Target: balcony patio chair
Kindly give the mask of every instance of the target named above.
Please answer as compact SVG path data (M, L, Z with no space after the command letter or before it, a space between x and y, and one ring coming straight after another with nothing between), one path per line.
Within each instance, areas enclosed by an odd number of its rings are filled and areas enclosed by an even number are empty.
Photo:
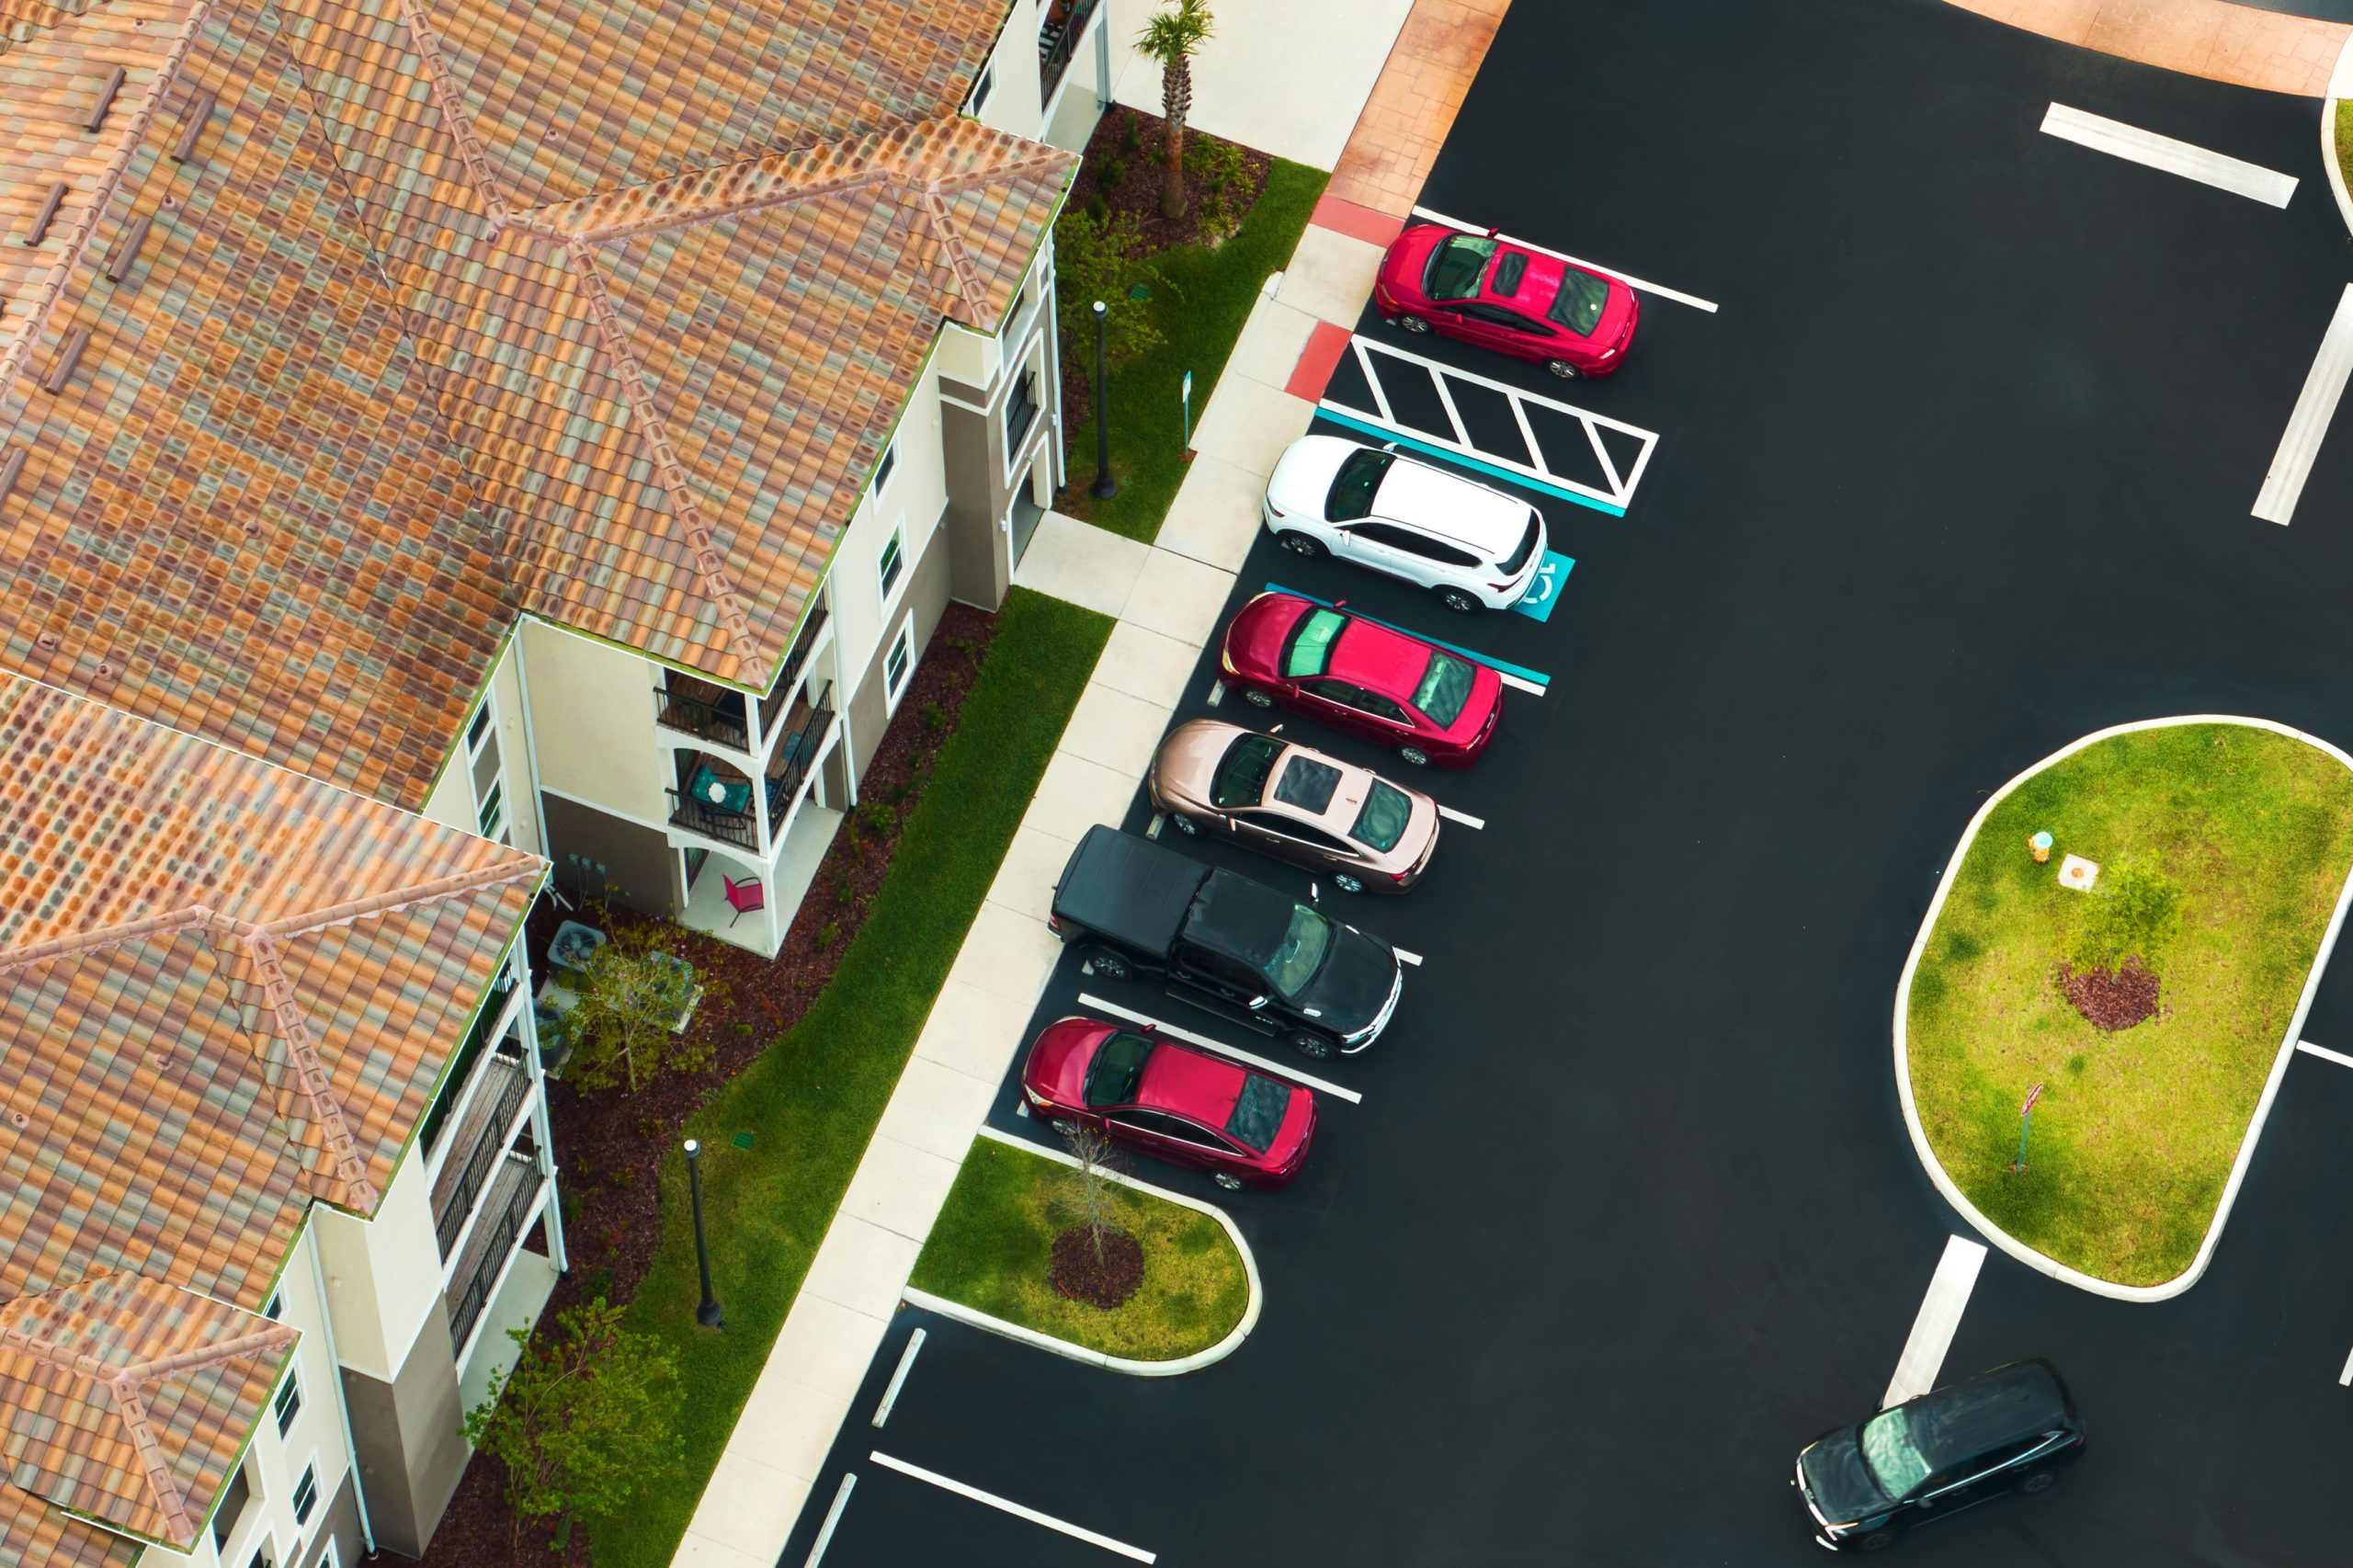
M764 888L757 879L747 879L740 882L722 874L726 900L736 912L730 924L731 927L746 913L760 911L765 908Z

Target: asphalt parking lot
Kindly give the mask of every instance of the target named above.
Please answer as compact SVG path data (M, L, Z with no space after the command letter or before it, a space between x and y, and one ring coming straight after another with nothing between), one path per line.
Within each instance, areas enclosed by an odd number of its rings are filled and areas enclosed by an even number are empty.
M2316 170L2313 107L2085 55L1926 0L1591 0L1514 6L1429 183L1427 205L1717 302L1716 312L1651 300L1626 370L1588 384L1365 322L1361 335L1655 434L1624 517L1533 492L1573 572L1552 618L1447 616L1425 594L1260 540L1234 600L1278 582L1545 676L1543 695L1509 691L1501 733L1475 769L1408 778L1483 826L1449 824L1428 880L1405 898L1324 904L1420 956L1391 1029L1362 1058L1315 1066L1363 1097L1327 1105L1313 1159L1290 1191L1225 1195L1174 1168L1140 1174L1228 1206L1259 1257L1267 1308L1244 1349L1209 1372L1163 1382L1099 1373L910 1312L886 1342L783 1563L808 1560L843 1474L858 1478L824 1545L826 1566L948 1563L1220 1562L1769 1564L1819 1560L1788 1477L1800 1445L1876 1407L1955 1221L1919 1168L1898 1115L1888 1040L1896 974L1955 840L1985 791L2086 732L2139 717L2204 711L2266 716L2353 746L2353 430L2323 448L2288 527L2249 512L2353 264L2353 247ZM2183 1298L2151 1307L2101 1301L1989 1256L1944 1365L1949 1374L2046 1355L2068 1375L2091 1431L2090 1453L2048 1496L2001 1503L1904 1541L1900 1560L1926 1564L2305 1564L2342 1559L2341 1477L2353 1453L2353 1253L2340 1239L2353 1193L2353 1069L2295 1060L2210 1274ZM2284 210L2104 155L2038 130L2057 101L2300 176ZM1038 1024L1094 995L1265 1051L1143 983L1098 983L1066 958ZM2306 1037L2353 1052L2353 980L2325 983ZM908 1475L910 1465L1096 1534L1089 1541ZM1186 849L1302 891L1306 873L1191 840ZM915 1326L927 1337L883 1427L867 1424ZM1289 716L1284 733L1402 776L1366 746ZM1176 716L1270 721L1211 703L1213 648ZM1010 1082L993 1120L1024 1129Z

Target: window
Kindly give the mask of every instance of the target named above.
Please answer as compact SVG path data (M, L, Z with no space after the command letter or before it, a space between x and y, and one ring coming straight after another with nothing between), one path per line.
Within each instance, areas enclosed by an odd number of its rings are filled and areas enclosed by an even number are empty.
M478 807L478 825L483 837L505 841L506 823L503 805L503 778L493 782L488 795Z
M1546 313L1551 320L1581 335L1591 335L1597 326L1608 297L1608 284L1604 278L1574 267L1564 267L1559 292Z
M282 1438L288 1434L301 1407L302 1403L298 1371L290 1368L287 1381L278 1393L273 1403L277 1429Z
M1373 779L1364 804L1350 831L1355 838L1371 848L1384 852L1394 848L1411 821L1412 799L1384 780Z
M292 1493L292 1507L298 1524L306 1523L314 1510L317 1500L317 1485L314 1462L305 1469Z
M1433 300L1459 300L1475 297L1487 264L1498 247L1495 238L1460 234L1450 237L1434 249L1424 278L1424 291Z
M902 626L886 659L886 689L891 699L895 702L904 687L911 665L911 626Z
M248 1568L275 1568L275 1560L273 1554L273 1544L266 1540L257 1547L248 1564Z
M1249 1074L1226 1125L1226 1131L1249 1147L1262 1153L1267 1153L1282 1123L1291 1097L1291 1088L1261 1074Z
M1295 755L1283 771L1275 790L1275 801L1320 814L1328 809L1343 775L1336 767L1303 755Z
M1292 634L1282 661L1282 674L1292 679L1322 674L1329 665L1332 650L1342 630L1349 623L1347 617L1330 609L1316 608L1302 619Z
M1153 1045L1141 1036L1123 1031L1112 1035L1100 1045L1084 1080L1083 1094L1087 1105L1095 1108L1133 1102Z
M1393 460L1393 453L1360 448L1341 464L1327 497L1326 513L1329 521L1349 521L1369 517L1379 484Z
M902 539L903 528L894 528L884 545L878 564L878 574L882 600L887 604L904 570L904 561Z
M1472 665L1436 651L1413 697L1415 706L1442 728L1451 725L1461 714L1473 685L1474 674Z
M482 836L501 842L512 842L503 800L503 778L499 740L492 699L486 695L466 731L465 752L469 777L477 810L477 826Z
M1222 759L1211 789L1214 805L1230 810L1259 805L1273 765L1284 748L1281 742L1255 733L1238 736Z
M885 448L878 462L870 487L871 493L879 494L887 485L895 467L895 440Z
M982 70L975 82L968 100L970 113L977 117L984 108L993 90L994 83L994 61Z
M273 1290L263 1307L263 1316L273 1321L279 1319L282 1306L282 1290Z

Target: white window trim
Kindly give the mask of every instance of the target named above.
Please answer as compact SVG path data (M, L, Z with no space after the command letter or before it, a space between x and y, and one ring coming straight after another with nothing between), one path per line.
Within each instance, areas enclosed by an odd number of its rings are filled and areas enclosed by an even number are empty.
M273 1427L282 1443L290 1443L292 1428L300 1424L301 1416L308 1408L307 1391L303 1386L298 1359L289 1359L287 1380L271 1396L270 1404ZM292 1420L285 1420L278 1415L278 1403L289 1388L294 1392L296 1406Z
M886 714L894 714L901 699L912 685L913 667L915 661L912 646L912 615L901 621L897 631L885 644L884 668L886 701ZM903 645L907 651L907 659L904 674L894 690L890 672L891 657Z
M894 522L877 556L876 568L879 608L886 620L902 596L908 578L905 513L902 512ZM896 574L887 583L884 579L884 563L889 560L893 540L897 544Z
M882 453L878 459L875 469L875 477L870 483L868 494L878 499L895 477L897 438L894 435L886 444Z
M474 832L479 835L511 846L513 842L513 815L506 790L506 750L501 734L503 724L493 687L485 686L481 705L468 719L466 731L461 733L461 757L473 812ZM483 819L488 801L475 793L475 767L482 754L493 742L498 742L498 765L491 790L497 806L494 821L486 824ZM483 741L478 746L472 737L476 719L486 715L488 722L482 727Z
M304 1466L292 1471L293 1480L290 1486L287 1501L289 1517L294 1519L299 1540L300 1534L307 1529L311 1521L302 1518L297 1510L297 1499L305 1472L311 1476L313 1490L312 1519L317 1518L324 1495L319 1477L319 1451L314 1445Z

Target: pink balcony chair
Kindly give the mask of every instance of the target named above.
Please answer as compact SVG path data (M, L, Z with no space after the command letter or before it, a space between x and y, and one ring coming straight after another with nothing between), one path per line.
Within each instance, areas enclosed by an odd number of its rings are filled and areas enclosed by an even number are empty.
M740 882L722 874L726 900L736 912L731 922L731 928L745 914L762 910L765 906L764 888L756 879L748 879Z

